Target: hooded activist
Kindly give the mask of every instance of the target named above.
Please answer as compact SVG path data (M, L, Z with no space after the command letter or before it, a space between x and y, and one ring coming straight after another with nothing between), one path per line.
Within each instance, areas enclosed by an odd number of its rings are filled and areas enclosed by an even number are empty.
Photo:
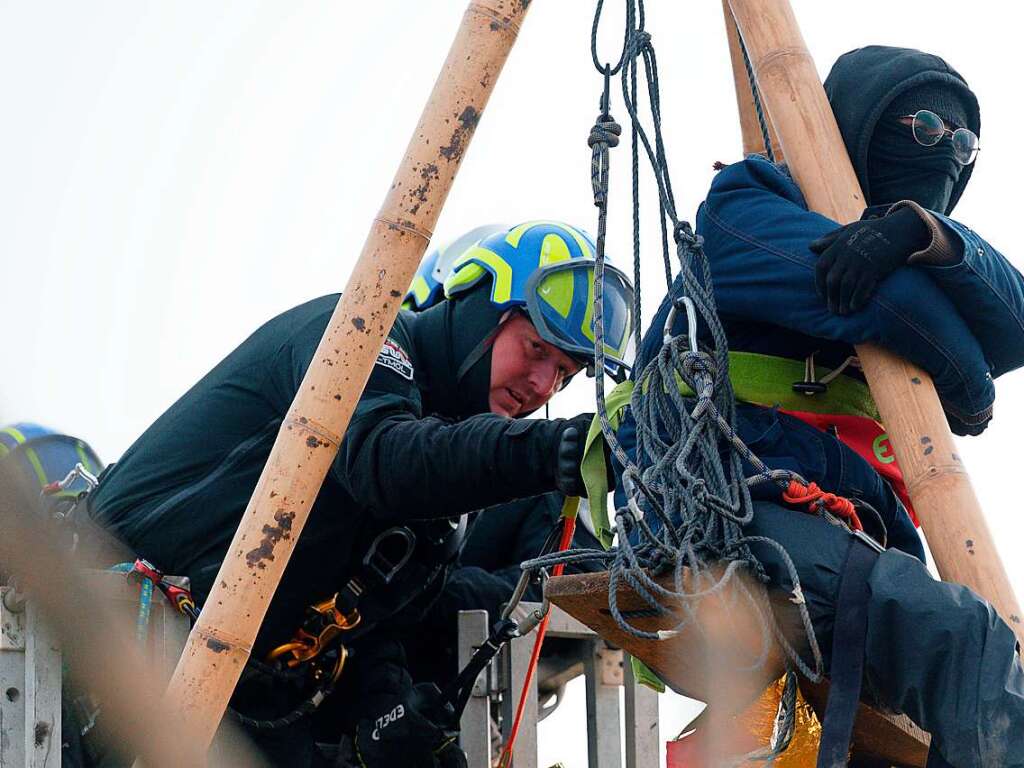
M842 55L826 80L825 89L868 204L860 221L843 226L811 211L785 166L754 155L722 169L695 219L710 271L718 314L728 339L730 378L737 403L737 434L769 468L795 472L824 491L853 501L856 512L843 527L831 524L770 482L752 488L755 514L742 533L778 541L793 560L826 669L862 664L865 694L889 709L904 713L932 736L929 766L1024 766L1024 676L1013 633L989 605L967 588L930 577L900 471L857 361L854 344L878 343L923 368L932 376L952 431L963 436L980 434L993 416L994 378L1024 364L1024 278L993 246L949 216L969 180L979 149L980 107L964 79L941 58L911 49L871 46ZM865 646L857 650L835 627L854 614L836 613L843 583L866 577ZM633 371L636 378L660 354L664 326L683 291L677 278L645 336ZM775 586L789 584L789 573L778 551L760 541L750 546ZM636 452L635 423L627 413L617 435ZM687 334L687 317L678 311L670 333ZM846 570L856 560L865 576ZM879 545L868 546L864 531Z
M517 499L558 491L572 496L583 493L579 464L590 413L570 419L526 419L592 359L593 240L582 230L553 221L534 221L491 233L463 253L444 286L447 299L420 313L401 312L382 348L335 461L324 482L256 639L250 666L236 690L231 706L275 764L316 765L322 758L317 742L335 743L347 731L359 766L447 766L465 763L456 741L458 722L435 688L412 685L396 638L401 627L416 623L441 591L465 535L467 513ZM263 325L164 413L103 476L88 500L92 520L128 546L158 572L188 576L197 605L206 598L276 436L339 297L331 294L287 311ZM626 374L632 291L628 278L616 271L607 282L605 305L615 331L609 335L607 372L620 379ZM337 689L315 716L296 715L309 693L305 672ZM384 716L400 708L407 716L393 723Z

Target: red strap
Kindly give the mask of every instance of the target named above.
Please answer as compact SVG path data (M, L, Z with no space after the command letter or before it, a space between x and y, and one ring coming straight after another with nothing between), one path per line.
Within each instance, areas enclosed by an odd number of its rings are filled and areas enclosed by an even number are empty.
M853 503L847 498L823 491L816 483L812 482L805 486L794 480L791 480L788 488L783 494L783 498L786 502L796 505L807 504L811 509L820 504L837 516L845 520L852 530L863 531L863 526L857 514Z
M133 577L136 579L143 578L152 581L155 586L159 586L163 578L163 574L145 559L139 558L134 562L133 570L129 573L129 577Z

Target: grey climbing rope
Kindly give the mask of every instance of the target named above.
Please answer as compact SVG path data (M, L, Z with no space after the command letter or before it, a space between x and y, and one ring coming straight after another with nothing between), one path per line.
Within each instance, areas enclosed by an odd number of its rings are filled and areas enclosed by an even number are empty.
M761 132L766 156L770 162L775 163L776 159L773 152L769 129L761 101L759 89L750 59L738 24L733 20L743 59L757 118Z
M664 639L695 623L698 602L732 585L738 598L733 610L749 609L757 618L762 631L760 650L749 669L764 665L774 642L783 650L789 672L796 670L813 681L822 678L823 664L795 566L783 547L768 537L746 535L742 529L754 519L751 487L768 481L786 489L791 481L807 484L795 473L767 468L749 449L736 433L736 407L728 372L728 343L716 309L709 266L700 237L677 215L662 130L658 66L651 35L645 29L644 0L626 0L626 34L617 64L601 63L596 40L604 2L597 0L591 42L592 60L604 81L599 115L588 140L592 151L591 178L598 219L595 260L594 317L597 413L604 439L623 470L622 477L627 503L614 513L618 544L608 551L580 549L540 557L523 563L524 570L547 569L558 563L601 562L609 571L608 610L621 630L637 638ZM639 157L641 146L656 180L666 280L670 293L678 296L667 320L662 347L643 369L635 372L630 408L636 431L635 458L626 453L608 419L602 370L604 365L603 284L611 149L618 145L621 128L611 116L610 78L618 73L621 80L623 102L629 116L632 142L633 253L636 294L633 323L635 344L640 351L640 308ZM741 571L763 584L769 580L751 548L754 544L774 549L788 574L791 599L799 611L811 657L808 663L782 632L762 591L735 577ZM791 736L796 693L795 678L789 676L772 745L755 757L769 763L785 748ZM626 612L618 606L619 585L626 583L647 607ZM654 632L638 628L631 619L653 615L669 617L671 627ZM769 158L773 160L767 128L745 47L744 55ZM670 333L679 314L685 313L687 332L674 336ZM640 117L641 78L646 86L648 116ZM670 587L663 586L654 576L671 573ZM676 278L669 247L669 236L675 246ZM686 383L693 395L681 394L679 382ZM745 477L745 465L753 466L755 474Z

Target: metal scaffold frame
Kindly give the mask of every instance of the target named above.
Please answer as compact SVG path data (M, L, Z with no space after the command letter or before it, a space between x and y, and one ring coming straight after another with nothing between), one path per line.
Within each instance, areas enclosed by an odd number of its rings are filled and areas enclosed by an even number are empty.
M623 768L623 754L626 768L657 768L661 749L658 713L658 693L634 680L628 654L610 646L592 630L557 607L552 607L546 637L574 640L573 656L545 674L542 664L538 680L528 688L524 719L512 754L516 768L538 768L538 723L543 717L538 705L538 685L559 686L580 675L585 677L588 768ZM499 712L501 744L507 740L512 720L525 677L537 628L529 633L510 642L492 665L479 676L461 721L461 744L467 755L469 768L491 768L493 756L493 712ZM467 663L476 648L488 638L489 620L486 610L461 611L458 620L458 650L460 667ZM522 603L512 615L520 619L538 608L540 604ZM624 694L620 703L620 688Z

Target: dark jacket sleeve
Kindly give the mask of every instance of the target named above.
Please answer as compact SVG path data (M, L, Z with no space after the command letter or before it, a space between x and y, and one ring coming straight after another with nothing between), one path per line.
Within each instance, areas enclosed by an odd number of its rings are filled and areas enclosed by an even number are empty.
M453 423L434 417L421 418L393 407L371 410L351 426L334 469L335 476L349 487L354 497L371 507L380 518L415 518L446 517L553 490L554 445L562 420L552 421L524 419L510 420L489 413Z
M456 422L422 414L422 399L415 380L415 361L411 356L412 345L399 320L392 329L388 339L408 357L409 367L375 364L328 477L341 485L356 501L382 520L449 517L500 503L554 490L554 444L561 432L563 420L510 419L487 413ZM275 366L278 390L297 391L324 329L323 320L316 320L294 335L280 355L280 364Z
M807 209L797 187L782 171L763 160L750 158L720 172L697 216L697 231L705 240L719 313L788 328L807 335L851 344L878 343L922 367L932 375L945 408L965 423L980 423L990 416L994 390L985 353L954 304L921 267L898 268L881 286L863 311L845 316L831 314L813 285L816 255L807 248L810 242L837 227L836 223Z
M941 266L923 265L919 266L953 303L980 344L991 367L992 376L997 377L1024 364L1024 278L999 251L969 228L955 221L932 213L947 226L947 231L958 241L955 245L964 255L955 263Z

